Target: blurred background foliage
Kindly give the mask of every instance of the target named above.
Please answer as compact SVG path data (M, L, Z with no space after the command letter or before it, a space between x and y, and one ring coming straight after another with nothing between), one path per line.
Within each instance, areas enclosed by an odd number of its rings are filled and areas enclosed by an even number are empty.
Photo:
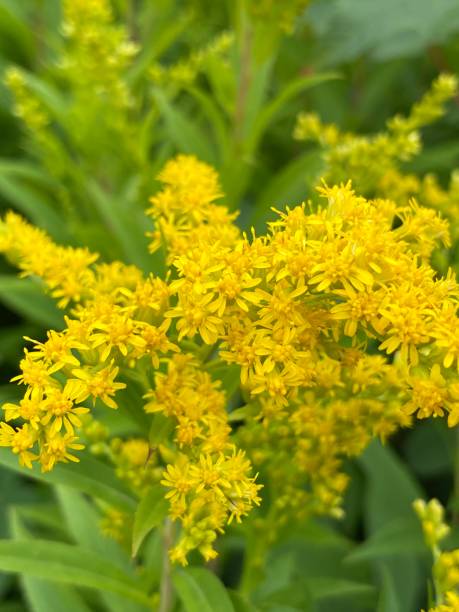
M314 188L324 169L324 152L319 143L294 140L293 133L298 112L317 113L324 124L335 123L342 131L371 136L384 128L387 119L398 113L406 114L440 72L459 73L459 5L456 0L314 0L258 1L166 0L113 0L111 14L97 1L0 0L0 209L15 208L62 243L88 246L108 261L119 257L148 271L162 269L161 255L147 256L145 232L151 229L143 213L160 166L175 152L192 153L214 165L220 174L228 205L239 210L241 227L262 229L271 216L270 206L281 207L314 197ZM455 524L459 518L459 453L454 431L433 420L397 435L386 447L374 443L360 459L347 466L353 480L346 497L346 516L340 523L316 522L300 533L287 533L284 541L272 551L268 573L254 595L255 609L277 612L301 610L377 610L381 612L412 612L425 603L429 565L411 503L416 496L437 497L450 508ZM82 495L64 487L65 472L56 490L4 468L0 472L0 536L25 539L40 536L94 547L86 532L97 523L97 515ZM19 280L4 260L0 264L1 327L0 332L1 400L10 400L16 391L7 385L21 355L24 335L42 339L45 329L61 326L60 314L33 279ZM82 596L75 588L36 578L16 580L3 574L0 578L0 611L127 610L126 600L117 596ZM445 189L459 159L459 100L452 101L444 118L423 130L424 150L401 168L421 176L434 171ZM236 538L225 538L219 575L230 588L238 582L242 548ZM78 506L86 523L75 524L67 508ZM253 609L235 597L234 610ZM456 524L450 537L457 547L459 536ZM156 541L151 541L148 553L154 561Z

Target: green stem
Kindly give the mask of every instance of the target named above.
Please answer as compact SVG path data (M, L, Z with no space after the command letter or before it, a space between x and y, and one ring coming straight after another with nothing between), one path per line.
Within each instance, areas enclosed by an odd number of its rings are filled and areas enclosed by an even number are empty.
M433 570L432 575L434 590L435 601L435 605L438 606L443 603L443 597L442 590L436 578L436 565L441 553L440 549L436 545L432 548L433 564Z
M454 500L452 512L452 522L455 526L459 524L459 427L455 428L454 457Z
M164 523L163 538L162 544L163 548L162 553L162 569L160 587L160 600L158 612L171 612L173 599L172 597L171 566L169 556L169 550L173 544L174 532L173 524L170 518L166 518Z

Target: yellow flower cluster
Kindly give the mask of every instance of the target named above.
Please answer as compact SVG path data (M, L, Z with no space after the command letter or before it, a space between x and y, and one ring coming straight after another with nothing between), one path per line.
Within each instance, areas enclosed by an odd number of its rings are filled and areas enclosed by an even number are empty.
M273 533L291 517L313 512L339 515L341 499L347 480L341 468L342 457L359 454L374 436L385 438L400 426L409 425L413 413L422 418L447 414L450 426L459 421L459 328L457 315L459 288L452 274L438 278L428 260L436 243L448 244L448 226L433 210L386 200L368 200L356 195L349 184L318 188L324 205L304 204L280 213L264 236L241 234L227 208L215 202L222 196L216 171L192 157L180 155L166 164L158 177L164 187L152 197L149 212L156 224L150 249L165 248L168 267L166 280L152 276L145 278L137 268L116 262L104 265L89 251L56 246L46 235L10 212L0 224L0 248L25 274L40 278L62 307L71 307L63 332L50 331L47 340L26 351L17 381L27 387L22 401L4 406L6 422L1 424L0 445L10 446L25 466L36 460L48 471L57 462L77 459L71 451L82 448L78 435L83 418L89 442L93 438L116 466L119 474L140 494L159 479L167 489L171 516L182 523L181 534L170 554L182 564L191 550L198 549L207 560L215 556L214 539L234 518L237 522L259 503L259 486L250 472L253 463L260 472L267 508L257 524ZM90 409L97 422L98 408L124 406L124 387L146 397L144 410L151 423L151 435L108 442L86 415ZM239 385L227 385L225 377L235 370ZM19 418L24 422L14 427L8 423Z
M194 52L187 58L179 61L169 66L165 66L159 63L154 63L149 69L149 73L150 77L155 84L177 88L189 86L205 68L208 63L213 62L225 62L229 50L233 44L234 38L231 32L224 32L219 35L202 49Z
M63 67L67 76L77 85L78 94L93 99L94 94L122 108L130 105L128 89L123 77L124 71L138 50L135 44L130 41L124 28L115 26L110 2L106 0L65 0L64 5L64 14L63 31L69 41L68 51L63 60Z
M50 95L44 91L35 78L16 66L6 71L6 83L13 95L15 112L22 120L28 131L32 150L46 166L47 172L63 181L57 194L68 210L74 208L74 214L81 215L84 203L78 208L75 204L75 193L80 192L81 187L75 187L82 179L74 160L81 155L81 166L90 164L92 176L101 172L105 156L110 156L112 167L118 163L134 163L138 172L141 156L132 115L135 104L129 92L127 73L138 50L136 45L130 41L126 28L116 25L109 0L65 0L63 4L63 17L61 28L63 34L59 56L55 72L59 81ZM117 149L115 156L113 142L121 138L124 143L124 155ZM69 133L69 125L78 125L78 130ZM66 189L73 190L71 197Z
M448 535L450 528L444 521L444 507L435 499L428 502L418 499L412 504L421 522L426 543L431 550L433 559L433 579L435 590L435 607L429 608L429 612L456 612L459 608L459 595L457 591L459 584L459 549L451 551L441 551L440 542Z
M421 140L419 129L431 123L443 115L445 103L456 95L458 88L456 76L442 73L433 83L430 91L417 103L413 107L408 117L395 116L387 122L387 130L371 136L365 136L342 132L334 125L324 125L316 114L302 113L298 117L293 136L299 140L308 140L318 142L324 149L325 172L324 176L327 181L338 182L351 180L361 193L375 195L379 183L383 180L386 173L398 168L401 162L408 161L420 152Z

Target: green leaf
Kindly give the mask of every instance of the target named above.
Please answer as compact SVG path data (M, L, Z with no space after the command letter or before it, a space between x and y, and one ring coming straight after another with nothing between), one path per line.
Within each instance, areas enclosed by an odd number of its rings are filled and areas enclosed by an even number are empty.
M53 610L63 610L70 612L90 612L90 608L86 604L76 590L69 586L25 575L21 577L21 584L31 612L49 612ZM23 539L30 540L33 547L33 539L32 534L28 531L19 517L17 508L11 509L10 525L11 533L15 539Z
M415 428L407 434L404 446L404 454L415 473L425 478L436 478L448 472L452 463L452 449L454 446L454 437L451 436L452 430L447 428L446 423L437 419L435 420L428 420L417 423Z
M149 599L141 589L138 582L128 577L125 572L94 553L83 548L58 542L34 539L33 543L29 540L0 540L0 569L7 572L19 573L57 582L64 583L117 593L151 608L151 603Z
M65 485L57 485L54 488L68 528L72 536L76 543L90 550L93 550L100 555L111 560L130 574L132 570L128 557L122 549L114 540L104 536L101 532L99 523L101 518L99 513L82 494L71 488Z
M198 88L189 86L186 90L199 104L207 120L211 123L212 129L212 133L216 142L220 160L224 159L229 152L230 142L227 126L223 115L219 108L211 97Z
M64 324L64 319L62 314L58 309L53 299L48 296L44 293L44 286L32 279L22 279L14 276L6 275L0 275L0 300L10 308L22 315L26 318L43 326L59 330L63 328Z
M402 516L413 520L412 502L416 499L423 496L423 492L406 467L389 446L383 445L375 439L369 446L358 460L364 470L366 477L365 517L370 534L385 524Z
M259 231L265 231L265 221L273 214L270 207L284 208L286 204L292 205L304 201L310 194L312 188L316 186L318 179L324 166L322 151L312 150L293 160L288 164L273 174L272 178L266 182L265 186L258 197L254 209L251 222Z
M363 54L368 54L374 59L382 61L421 53L433 45L443 43L459 29L459 6L456 0L443 0L435 3L430 0L388 0L377 2L363 2L359 0L320 0L313 3L307 15L308 23L322 42L321 57L331 63L342 63L355 59Z
M173 419L161 413L154 413L149 433L149 443L152 448L156 449L160 443L162 443L168 438L170 433L174 430L175 426Z
M238 592L228 589L227 592L231 600L232 604L234 608L234 612L257 612L258 608L253 605L245 596Z
M5 466L25 476L49 483L58 484L64 484L107 502L131 513L136 505L133 498L116 477L113 469L101 462L89 456L82 455L79 463L60 463L50 472L42 473L36 464L32 470L20 467L16 456L7 448L0 448L0 464Z
M376 440L371 443L362 456L358 460L365 473L364 519L367 530L370 536L386 526L389 530L389 525L395 521L403 519L414 524L417 522L412 507L413 500L423 496L422 491L406 467L389 446L384 446ZM379 571L388 571L393 582L402 610L414 609L419 595L420 586L423 581L423 573L419 558L415 556L402 556L398 554L371 560Z
M86 185L88 193L106 227L118 243L128 262L136 265L145 271L150 271L151 261L148 251L148 241L139 227L136 221L136 217L133 211L124 211L115 198L110 196L93 180L87 180Z
M28 63L32 61L36 52L32 28L15 14L15 12L8 7L8 3L2 2L0 6L0 53L3 58L7 58L11 61Z
M172 578L174 586L186 612L228 612L236 612L230 598L225 588L220 581L213 573L206 569L202 568L189 568L191 569L178 570L174 572Z
M174 143L179 151L184 153L196 155L200 160L215 164L215 156L213 148L206 135L197 127L195 122L191 121L185 114L170 102L161 90L155 88L153 91L153 96L165 121L165 125L168 136Z
M141 500L135 513L134 520L132 544L132 556L136 556L143 541L148 534L153 528L158 527L167 515L169 505L164 496L165 492L164 487L158 484L150 488Z
M46 230L56 239L62 240L68 237L65 227L65 222L61 216L55 211L52 205L43 194L24 183L23 177L18 171L13 172L2 162L0 169L0 193L6 200L35 224Z
M327 81L339 78L339 73L324 73L316 75L307 76L296 79L283 88L280 94L264 107L255 120L249 134L246 145L248 151L253 152L256 148L261 137L271 123L289 100L293 98L303 91Z
M313 578L305 578L305 582L313 600L320 600L328 598L340 598L341 602L344 598L355 598L373 596L375 592L374 586L367 584L350 580L331 577L317 577Z
M414 515L410 518L400 517L391 522L384 525L371 536L367 540L348 555L347 561L354 562L372 559L378 559L385 556L400 555L407 555L411 556L425 552L425 546L421 528L419 522Z
M391 574L385 569L381 573L382 585L378 602L377 612L403 612L399 602Z

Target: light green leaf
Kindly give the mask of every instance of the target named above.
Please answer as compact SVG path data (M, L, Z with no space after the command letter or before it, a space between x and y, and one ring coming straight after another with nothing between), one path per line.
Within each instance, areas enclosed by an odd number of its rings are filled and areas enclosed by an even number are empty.
M9 307L30 320L46 327L59 330L63 328L64 324L63 316L55 304L54 300L45 294L43 285L33 279L22 279L14 276L6 275L0 275L0 300Z
M151 487L141 500L135 513L134 520L132 546L132 556L137 555L139 549L144 539L153 528L158 527L166 516L169 505L164 496L165 492L164 487L158 484Z
M186 612L236 612L230 598L225 588L220 581L213 573L206 569L202 568L189 568L191 569L178 570L173 573L173 584L182 603Z
M0 569L7 572L19 573L57 582L64 583L117 593L151 608L151 601L141 589L138 582L130 578L120 569L106 560L97 556L93 551L59 542L34 539L33 543L27 540L0 540Z
M0 448L0 464L5 466L28 477L34 478L49 483L64 484L107 502L131 513L135 507L135 501L116 477L113 469L101 462L89 456L81 455L79 463L60 463L50 472L42 473L37 465L31 470L21 467L18 462L18 458L7 448Z

